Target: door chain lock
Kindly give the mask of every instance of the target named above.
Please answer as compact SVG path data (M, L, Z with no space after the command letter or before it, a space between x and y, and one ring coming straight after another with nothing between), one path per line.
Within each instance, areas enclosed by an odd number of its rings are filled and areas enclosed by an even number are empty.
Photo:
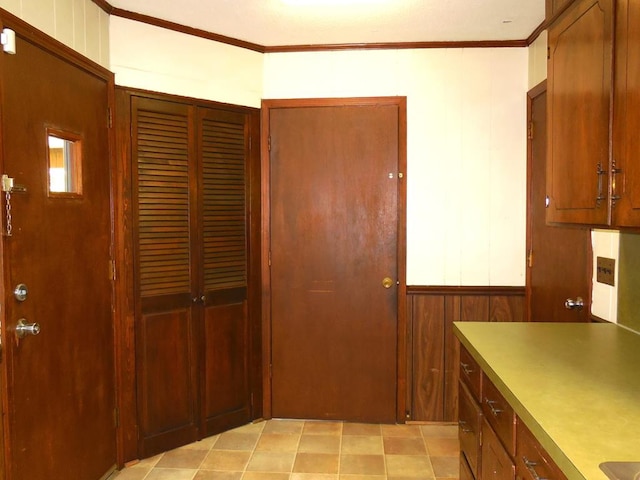
M12 223L11 200L11 192L26 192L26 188L23 186L14 184L14 179L5 174L4 173L0 179L2 191L5 192L5 202L6 222L4 235L9 237L12 236Z

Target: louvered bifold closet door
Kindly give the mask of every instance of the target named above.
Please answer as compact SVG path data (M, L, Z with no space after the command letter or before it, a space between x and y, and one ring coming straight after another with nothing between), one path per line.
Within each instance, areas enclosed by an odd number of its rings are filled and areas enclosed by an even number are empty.
M200 168L201 245L202 268L201 279L204 290L204 315L205 361L202 404L205 434L209 435L250 421L249 354L249 342L247 297L248 277L248 195L249 115L222 110L200 108L198 112L198 155L201 163Z
M133 178L135 255L137 312L136 319L136 359L140 454L146 456L197 440L198 433L196 353L194 337L193 299L197 293L197 277L192 253L195 245L192 226L195 220L195 213L192 207L195 198L194 180L195 154L192 119L192 107L171 102L132 96L132 172Z

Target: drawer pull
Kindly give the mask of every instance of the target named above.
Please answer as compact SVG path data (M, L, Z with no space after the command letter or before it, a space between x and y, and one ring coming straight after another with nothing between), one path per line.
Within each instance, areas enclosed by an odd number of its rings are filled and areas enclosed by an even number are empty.
M466 421L460 420L459 421L459 427L462 433L473 433L473 430L467 427L468 423Z
M463 363L461 362L460 364L463 371L466 375L471 375L469 374L473 373L473 370L469 368L469 364Z
M493 416L496 417L504 410L497 408L493 406L498 403L497 401L493 401L488 399L489 398L485 398L485 402L488 406Z
M535 469L536 465L537 467L537 462L536 462L529 460L524 456L522 457L523 461L527 469L530 473L533 479L536 480L548 480L544 477L539 476Z

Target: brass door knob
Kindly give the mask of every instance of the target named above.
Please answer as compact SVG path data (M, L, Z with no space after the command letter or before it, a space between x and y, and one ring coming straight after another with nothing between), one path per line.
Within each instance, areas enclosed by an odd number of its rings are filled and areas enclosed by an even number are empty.
M394 282L393 281L390 277L386 277L382 280L382 284L384 288L388 289L392 286Z

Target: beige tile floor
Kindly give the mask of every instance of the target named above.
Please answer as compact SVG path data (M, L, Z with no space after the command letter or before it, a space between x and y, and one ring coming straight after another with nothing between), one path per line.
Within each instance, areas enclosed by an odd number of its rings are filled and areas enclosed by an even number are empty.
M457 427L446 425L384 425L315 421L277 420L273 419L244 426L142 461L121 471L114 479L119 480L352 480L457 479L459 466Z

